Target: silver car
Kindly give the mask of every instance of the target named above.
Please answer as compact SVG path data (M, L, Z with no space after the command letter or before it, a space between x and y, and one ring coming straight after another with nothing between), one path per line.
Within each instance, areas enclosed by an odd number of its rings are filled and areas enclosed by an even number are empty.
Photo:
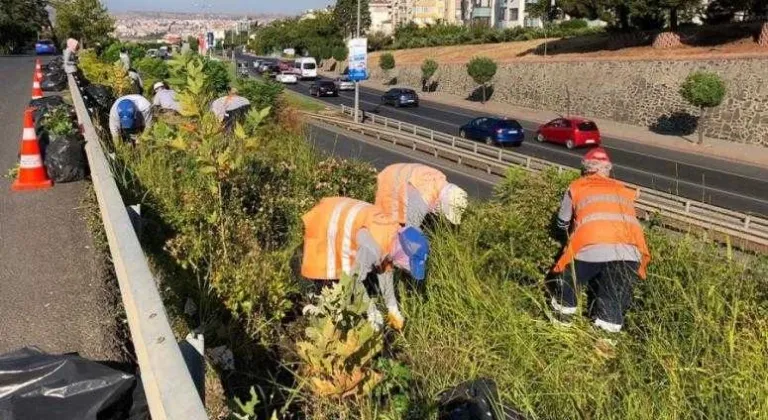
M336 79L335 82L339 91L354 91L355 87L355 83L354 82L350 80L348 76L343 76Z

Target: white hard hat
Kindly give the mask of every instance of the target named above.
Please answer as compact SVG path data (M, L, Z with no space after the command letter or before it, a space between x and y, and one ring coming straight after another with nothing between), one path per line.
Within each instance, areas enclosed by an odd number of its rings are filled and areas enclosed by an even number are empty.
M463 189L454 184L449 183L440 191L439 204L439 211L453 224L460 225L462 216L468 204L468 195Z
M164 87L164 83L161 81L157 81L153 86L153 91L157 92L159 89Z

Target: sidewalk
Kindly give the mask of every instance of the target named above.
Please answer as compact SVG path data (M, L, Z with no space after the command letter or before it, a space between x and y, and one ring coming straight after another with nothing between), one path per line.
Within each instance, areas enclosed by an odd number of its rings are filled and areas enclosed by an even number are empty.
M86 181L58 184L48 190L12 192L10 188L12 180L0 175L0 355L30 345L52 353L76 352L85 357L97 360L122 361L121 343L116 336L118 318L113 291L106 284L108 266L97 251L86 221L86 211L82 202L90 186ZM34 57L0 58L0 131L0 172L4 175L19 162L18 153L21 136L24 110L29 101L31 75L34 68Z
M653 146L670 150L720 159L768 169L768 147L752 145L705 137L703 145L696 145L697 135L683 136L662 135L652 132L646 128L602 119L591 118L598 125L603 136L610 137L629 142ZM430 93L418 92L422 100L444 105L462 108L494 115L502 115L517 119L539 123L544 123L560 116L553 112L520 107L491 101L484 104L469 101L457 95L442 93ZM362 86L378 90L385 91L392 87L376 81L369 80L362 82ZM325 72L321 75L328 77L337 77L334 73Z

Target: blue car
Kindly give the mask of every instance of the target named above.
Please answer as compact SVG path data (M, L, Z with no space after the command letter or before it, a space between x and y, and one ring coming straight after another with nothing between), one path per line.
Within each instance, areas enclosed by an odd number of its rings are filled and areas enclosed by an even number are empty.
M494 144L520 146L524 140L525 135L523 127L516 120L490 117L481 117L472 120L466 124L460 127L460 136L467 139L480 140L490 145Z
M57 50L53 42L49 40L41 40L35 43L35 50L37 55L52 55L57 53Z

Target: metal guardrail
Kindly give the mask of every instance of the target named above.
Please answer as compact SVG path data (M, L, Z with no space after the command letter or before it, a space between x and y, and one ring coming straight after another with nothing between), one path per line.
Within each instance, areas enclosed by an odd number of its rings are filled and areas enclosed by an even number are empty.
M490 174L503 176L509 167L516 166L536 172L551 168L559 170L575 169L541 159L535 158L500 148L460 138L405 122L375 115L366 115L367 124L357 123L348 119L324 115L310 114L312 118L320 120L390 142L451 160L457 163L485 171ZM768 219L738 212L636 185L625 184L638 192L637 209L642 217L658 216L668 226L678 228L694 228L710 233L716 240L727 241L738 248L761 252L768 252ZM341 105L342 115L351 115L351 108Z
M68 79L70 91L86 143L85 147L92 179L109 245L140 370L141 378L152 418L156 420L202 420L208 417L174 336L159 292L113 176L75 78L69 74Z

